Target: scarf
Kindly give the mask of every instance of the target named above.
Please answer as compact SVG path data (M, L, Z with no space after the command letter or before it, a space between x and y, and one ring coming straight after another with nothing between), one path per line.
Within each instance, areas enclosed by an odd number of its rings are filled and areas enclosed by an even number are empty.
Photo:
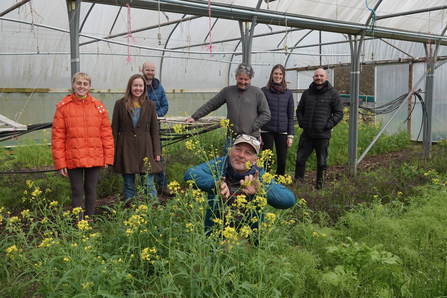
M285 91L284 86L282 84L272 83L270 86L270 91L271 91L278 94L283 94Z

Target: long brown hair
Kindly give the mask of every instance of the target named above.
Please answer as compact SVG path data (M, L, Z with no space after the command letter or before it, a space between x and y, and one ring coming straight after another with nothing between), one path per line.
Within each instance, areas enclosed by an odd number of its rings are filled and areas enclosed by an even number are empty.
M284 90L288 89L287 88L287 84L285 80L285 68L280 64L278 64L273 67L271 72L270 77L267 83L266 87L267 91L273 83L273 72L277 69L279 68L281 71L283 75L283 78L280 84L283 85Z
M144 91L142 95L138 98L139 105L143 105L143 102L146 100L147 96L147 86L146 81L143 76L143 75L139 74L135 74L130 77L130 78L127 85L124 97L124 101L125 103L126 109L133 112L134 110L134 103L132 102L132 98L133 96L131 91L131 87L134 80L139 78L142 79L144 87Z

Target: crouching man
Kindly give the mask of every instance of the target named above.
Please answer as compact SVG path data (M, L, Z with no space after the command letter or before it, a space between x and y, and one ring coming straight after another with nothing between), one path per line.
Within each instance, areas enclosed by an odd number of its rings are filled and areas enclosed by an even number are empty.
M263 201L267 200L267 204L279 209L286 209L295 205L295 197L291 191L269 177L269 181L263 181L265 177L270 175L264 176L264 170L256 165L260 148L260 142L254 137L242 133L235 140L229 155L217 158L197 166L188 169L184 176L184 181L193 180L198 188L208 193L208 203L209 207L206 212L205 221L205 233L209 236L212 232L215 224L228 226L238 231L245 225L255 231L259 226L259 222L264 220L262 209Z

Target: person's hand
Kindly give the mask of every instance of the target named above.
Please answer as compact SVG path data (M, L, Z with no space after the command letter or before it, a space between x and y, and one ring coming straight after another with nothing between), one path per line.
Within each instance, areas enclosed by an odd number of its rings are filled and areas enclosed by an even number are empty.
M161 158L159 157L161 156L156 156L154 157L155 161L159 162Z
M245 180L240 180L240 183L242 187L242 191L248 195L254 195L257 191L257 190L260 186L259 176L259 172L257 171L256 170L254 177L253 175L249 175L245 177Z
M186 123L190 123L195 121L195 119L191 117L187 118L185 121Z
M221 191L221 194L226 201L230 196L230 191L228 187L228 186L225 181L225 177L222 178L222 179L217 182L217 184Z
M287 147L290 148L292 146L293 142L293 138L288 138L287 141Z
M59 169L58 172L58 173L64 177L67 177L67 168L61 168L63 169Z
M102 167L104 168L108 168L108 166L110 165L106 164Z

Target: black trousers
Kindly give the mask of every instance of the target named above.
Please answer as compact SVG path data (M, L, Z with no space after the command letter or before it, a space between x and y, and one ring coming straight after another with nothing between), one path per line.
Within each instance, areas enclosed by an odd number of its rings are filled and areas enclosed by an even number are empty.
M299 180L303 180L305 172L305 165L309 157L315 148L317 160L317 176L316 187L322 189L327 170L327 158L328 154L329 138L312 138L306 137L303 132L300 137L297 154L295 169L295 178Z
M95 209L96 203L96 188L98 180L99 175L100 167L93 167L91 168L81 168L69 169L67 170L71 187L72 197L71 196L72 204L73 208L79 207L83 208L83 194L85 191L85 214L92 218Z
M276 175L284 175L286 166L287 156L287 134L275 133L271 132L267 133L261 133L262 140L264 144L263 146L263 150L270 149L273 153L273 146L275 143L277 158L277 168ZM271 163L267 164L269 171L271 167Z

